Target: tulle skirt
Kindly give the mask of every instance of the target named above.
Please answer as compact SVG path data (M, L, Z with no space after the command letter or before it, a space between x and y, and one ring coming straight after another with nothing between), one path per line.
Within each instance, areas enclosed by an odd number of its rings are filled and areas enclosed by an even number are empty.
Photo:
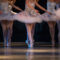
M55 11L52 15L51 15L47 13L42 14L43 18L43 20L47 22L50 21L58 21L59 19L59 18L56 13ZM44 19L44 17L45 17L45 18Z
M60 8L56 10L55 13L57 17L57 19L60 19Z
M18 13L16 13L12 11L11 13L7 14L0 14L0 22L2 20L6 20L11 21L12 20L16 20L20 22L27 23L41 23L43 21L56 21L60 20L60 9L57 10L53 12L55 13L51 15L47 13L41 14L35 13L37 14L31 15L27 12L25 11Z
M10 13L6 14L0 14L0 22L2 20L6 20L10 21L13 20L13 15L16 14L15 12L11 11Z
M42 15L41 15L37 13L34 15L30 15L28 12L24 11L19 13L18 13L13 16L13 19L16 20L17 20L24 23L41 23L42 21Z
M47 21L60 21L60 8L56 10L55 10L52 15L50 15L46 13L42 14L43 17L45 17L47 18L42 20Z
M60 18L59 17L60 15L57 14L60 12L60 10L55 11L52 15L49 14L45 12L44 14L39 14L37 13L35 15L31 15L28 12L24 11L14 15L13 17L14 20L17 20L24 23L41 23L42 21L45 21L48 22L48 21L58 21ZM58 11L59 11L59 12ZM58 13L57 12L58 12Z

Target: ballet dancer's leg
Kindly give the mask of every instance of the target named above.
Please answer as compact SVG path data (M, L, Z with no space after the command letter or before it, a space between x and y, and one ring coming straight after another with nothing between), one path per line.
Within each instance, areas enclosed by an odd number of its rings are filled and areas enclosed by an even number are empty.
M28 32L28 28L26 23L25 26L26 24L27 36L27 40L25 41L26 43L27 45L29 41Z
M50 29L50 32L52 40L52 47L56 46L55 45L55 41L54 37L55 31L55 26L56 22L51 22L53 21L50 22L49 20L48 24Z
M33 46L33 41L31 32L32 30L32 24L26 24L26 26L28 34L29 41L28 42L28 47L32 48Z
M35 24L32 24L32 31L31 31L33 42L34 40L33 38L34 34ZM26 42L28 45L28 39L29 41L28 35L28 31L27 33L27 38Z
M34 40L34 32L35 28L35 24L36 23L32 24L32 31L31 31L33 42Z
M4 42L4 46L10 46L11 44L11 40L12 32L13 20L12 22L6 21L2 21L1 23L3 32Z
M8 28L7 38L8 42L8 46L11 46L11 40L13 29L12 30L13 26L13 21L8 21L7 30Z
M7 40L6 39L7 33L6 28L7 30L6 22L5 21L1 21L1 24L3 32L4 44L4 46L7 46Z

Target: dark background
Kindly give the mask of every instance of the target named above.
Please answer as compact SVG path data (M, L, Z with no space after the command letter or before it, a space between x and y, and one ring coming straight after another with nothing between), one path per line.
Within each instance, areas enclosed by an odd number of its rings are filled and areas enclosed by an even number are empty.
M47 22L44 22L43 20L43 22L39 24L37 23L35 27L35 32L34 36L35 42L51 42L51 38L49 30L49 26L48 26ZM26 39L26 29L25 24L17 21L14 21L13 28L12 41L13 42L24 42ZM15 6L16 5L23 9L24 11L25 7L25 0L16 0ZM47 4L46 6L47 0L39 0L41 1L37 2L45 8L47 8ZM55 30L55 39L56 43L58 40L57 36L58 32L57 25L56 23ZM3 37L1 24L0 26L0 42L3 42ZM43 13L45 12L41 10L36 7L36 9L37 9L41 12L39 13ZM18 13L19 12L21 12L14 9L12 10Z

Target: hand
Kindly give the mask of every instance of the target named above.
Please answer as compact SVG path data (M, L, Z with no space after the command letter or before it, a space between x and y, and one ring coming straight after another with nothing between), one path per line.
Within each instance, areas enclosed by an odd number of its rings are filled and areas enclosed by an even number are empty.
M46 12L51 15L53 14L51 12Z
M39 13L39 11L37 10L34 11L37 13Z
M24 10L20 9L21 12Z

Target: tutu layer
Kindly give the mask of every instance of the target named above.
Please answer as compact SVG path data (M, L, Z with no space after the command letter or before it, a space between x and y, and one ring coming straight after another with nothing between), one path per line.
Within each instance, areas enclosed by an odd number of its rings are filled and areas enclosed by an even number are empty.
M51 15L47 13L42 14L42 16L46 18L44 19L43 17L43 20L48 22L49 21L55 21L59 20L58 16L55 14L57 13L55 13Z
M17 14L16 13L13 17L14 20L17 20L24 23L41 23L42 21L42 16L39 14L38 14L34 16L33 16L29 14L27 13L29 12L24 11L22 12L21 12Z
M53 15L49 15L48 13L45 13L41 15L39 14L35 14L34 16L29 14L27 14L29 13L25 11L18 13L16 13L12 11L11 12L10 14L0 14L0 21L3 20L7 20L12 21L10 20L15 20L25 23L41 23L43 21L56 21L60 20L60 9L59 9L55 11Z
M0 21L3 20L10 20L8 21L13 20L13 15L16 14L15 12L11 11L11 13L5 14L0 14Z
M58 19L60 19L60 8L56 10L55 13Z

